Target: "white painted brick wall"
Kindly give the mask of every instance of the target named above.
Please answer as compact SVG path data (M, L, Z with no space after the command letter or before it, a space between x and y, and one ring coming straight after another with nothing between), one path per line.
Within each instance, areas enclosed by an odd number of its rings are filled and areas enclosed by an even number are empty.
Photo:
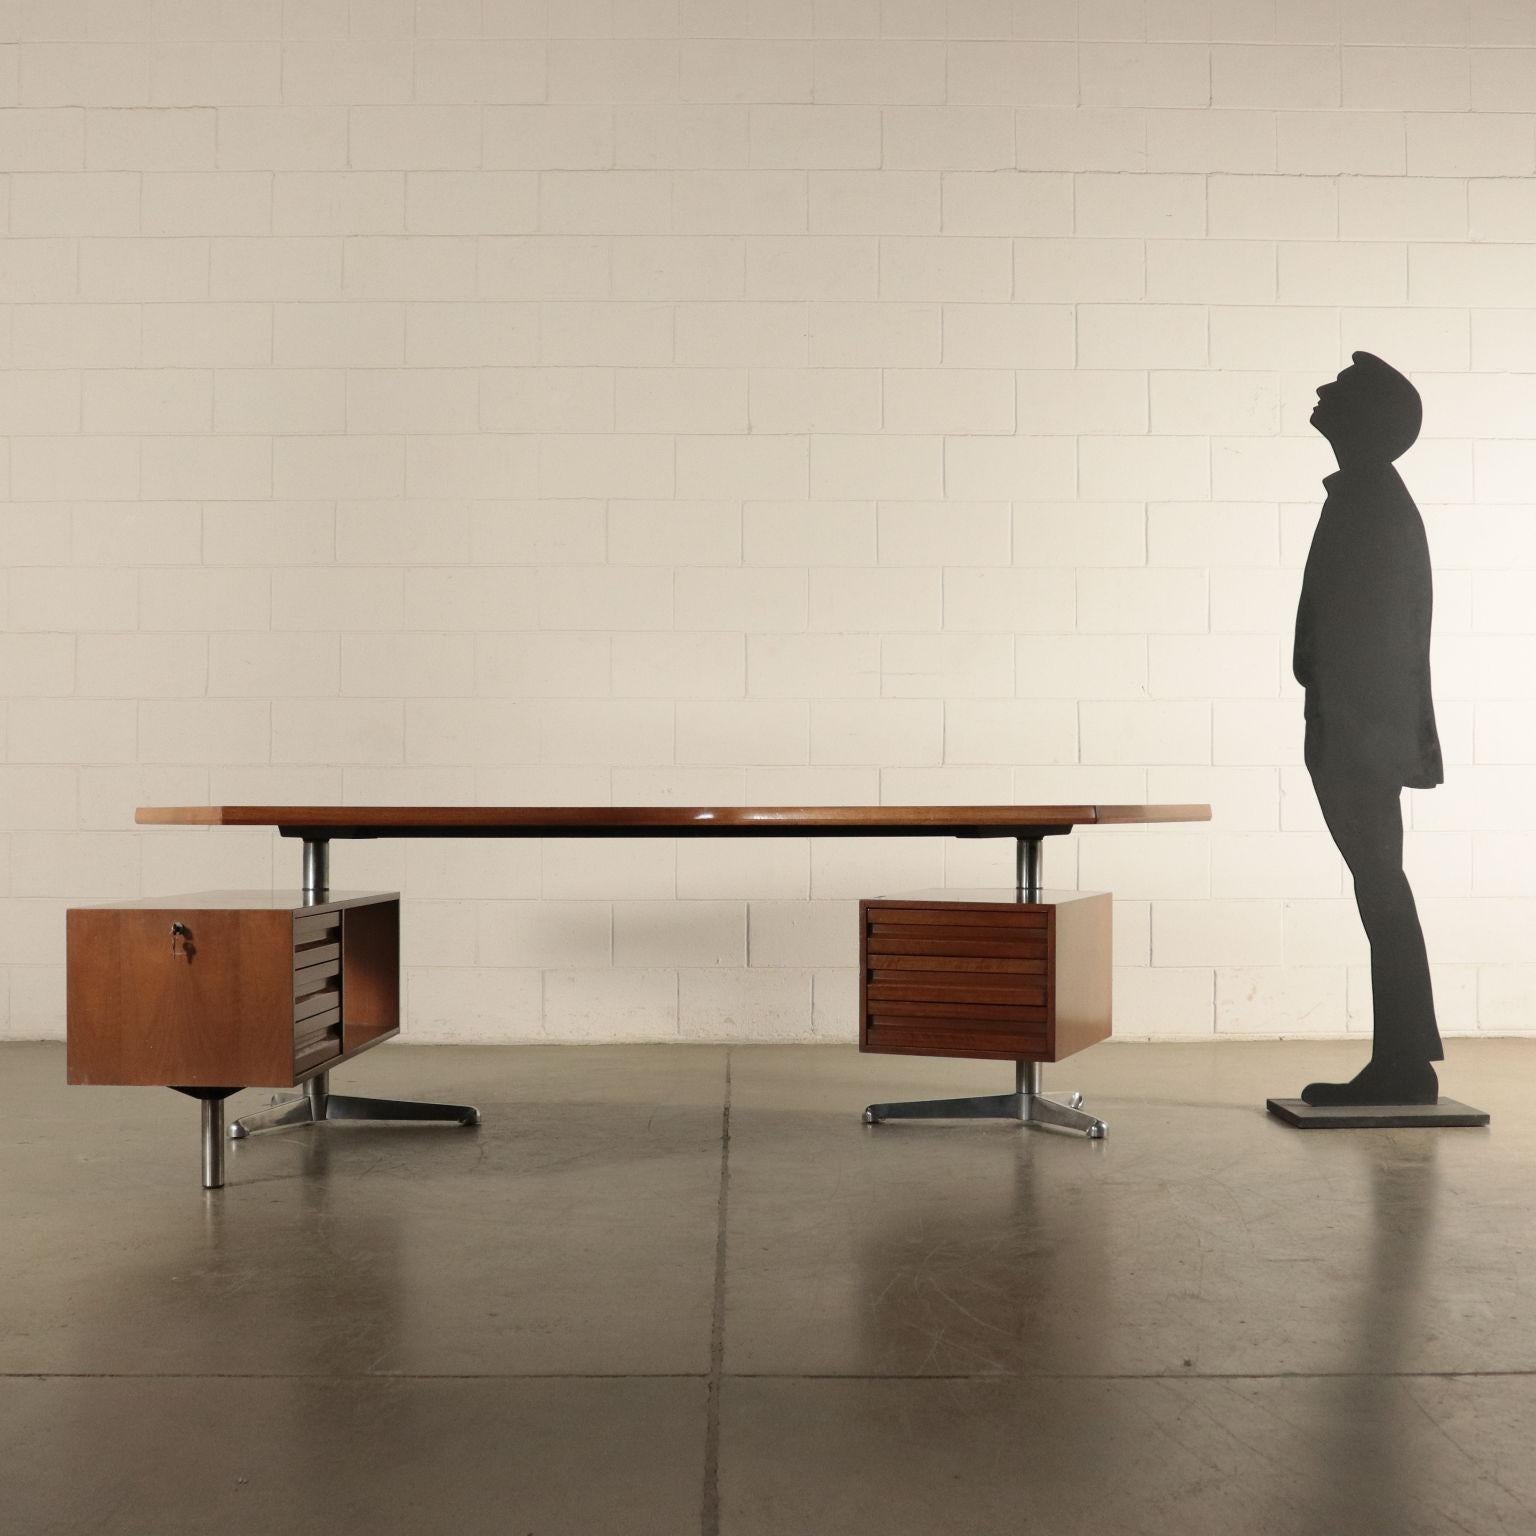
M1536 10L1508 0L1293 0L1283 5L907 0L246 0L0 1L0 779L0 1035L62 1032L62 910L68 901L295 880L297 850L267 834L132 830L137 802L227 800L643 803L1211 799L1211 827L1091 832L1047 848L1051 882L1117 891L1117 1032L1134 1036L1325 1034L1369 1028L1367 951L1305 774L1289 628L1329 453L1305 424L1314 388L1362 346L1416 377L1428 419L1404 471L1424 510L1437 572L1435 674L1449 783L1407 795L1408 845L1447 1031L1533 1029L1536 808ZM852 1038L854 899L923 885L1008 881L1008 844L864 842L381 842L338 846L337 881L405 890L408 1027L416 1039Z

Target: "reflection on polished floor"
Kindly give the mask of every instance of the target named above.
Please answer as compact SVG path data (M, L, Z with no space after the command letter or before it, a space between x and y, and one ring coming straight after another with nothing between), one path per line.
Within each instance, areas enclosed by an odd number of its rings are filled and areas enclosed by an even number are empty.
M30 1536L432 1532L602 1536L990 1532L1394 1536L1536 1530L1536 1128L1528 1104L1536 1041L1451 1041L1445 1091L1493 1112L1489 1131L1295 1132L1264 1115L1263 1098L1354 1069L1358 1044L1106 1045L1047 1075L1046 1088L1081 1087L1112 1130L1100 1143L993 1122L861 1124L866 1101L1004 1090L1006 1065L864 1057L845 1047L386 1048L358 1062L337 1088L478 1102L484 1127L338 1125L273 1133L231 1148L227 1189L208 1197L197 1186L196 1106L152 1089L66 1089L61 1045L0 1046L0 1531Z

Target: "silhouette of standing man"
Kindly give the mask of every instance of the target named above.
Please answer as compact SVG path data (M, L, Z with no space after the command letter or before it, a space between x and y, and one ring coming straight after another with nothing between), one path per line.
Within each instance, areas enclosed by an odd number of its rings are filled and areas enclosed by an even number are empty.
M1323 480L1328 492L1306 563L1296 625L1293 672L1305 691L1305 759L1326 824L1353 877L1357 907L1370 944L1374 1018L1373 1051L1369 1064L1349 1083L1311 1083L1301 1096L1309 1105L1436 1104L1439 1094L1433 1062L1442 1058L1424 939L1409 883L1402 867L1403 833L1400 798L1403 787L1433 787L1444 779L1430 685L1431 571L1422 519L1393 462L1415 442L1422 419L1421 397L1406 378L1374 355L1357 351L1336 380L1319 388L1310 424L1331 444L1340 468Z

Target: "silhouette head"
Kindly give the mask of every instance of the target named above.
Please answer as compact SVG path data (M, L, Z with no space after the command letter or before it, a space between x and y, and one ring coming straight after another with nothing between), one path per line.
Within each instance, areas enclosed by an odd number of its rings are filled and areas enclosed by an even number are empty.
M1310 424L1332 444L1341 466L1351 463L1389 463L1402 455L1416 441L1422 421L1422 403L1418 391L1406 377L1371 353L1355 351L1351 363L1335 379L1319 388Z

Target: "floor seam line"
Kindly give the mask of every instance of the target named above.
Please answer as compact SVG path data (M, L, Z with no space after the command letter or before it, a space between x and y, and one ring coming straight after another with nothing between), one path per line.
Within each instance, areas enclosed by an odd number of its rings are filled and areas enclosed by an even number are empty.
M1033 1372L1029 1373L887 1373L733 1371L707 1372L577 1372L573 1371L521 1372L276 1372L162 1371L158 1372L0 1371L0 1381L193 1381L216 1380L292 1382L301 1381L393 1382L626 1381L776 1381L940 1383L964 1382L995 1383L1150 1381L1154 1382L1213 1381L1522 1379L1536 1377L1536 1368L1421 1371L1288 1371L1102 1373Z
M1256 1381L1519 1379L1536 1377L1536 1368L1497 1370L1303 1371L1170 1372L1120 1373L1019 1372L955 1373L759 1372L726 1372L724 1378L732 1380L847 1382L964 1383L1113 1382Z
M721 1384L723 1380L725 1283L727 1230L729 1202L729 1169L732 1062L731 1052L728 1047L725 1054L724 1100L721 1119L721 1155L711 1321L710 1357L707 1392L701 1523L702 1536L719 1536L720 1524L719 1458Z
M561 1381L708 1381L706 1372L577 1372L571 1371L527 1372L246 1372L191 1371L135 1372L0 1371L0 1381L23 1380L117 1381L200 1381L223 1380L262 1382L338 1381L379 1383L452 1381L457 1382Z

